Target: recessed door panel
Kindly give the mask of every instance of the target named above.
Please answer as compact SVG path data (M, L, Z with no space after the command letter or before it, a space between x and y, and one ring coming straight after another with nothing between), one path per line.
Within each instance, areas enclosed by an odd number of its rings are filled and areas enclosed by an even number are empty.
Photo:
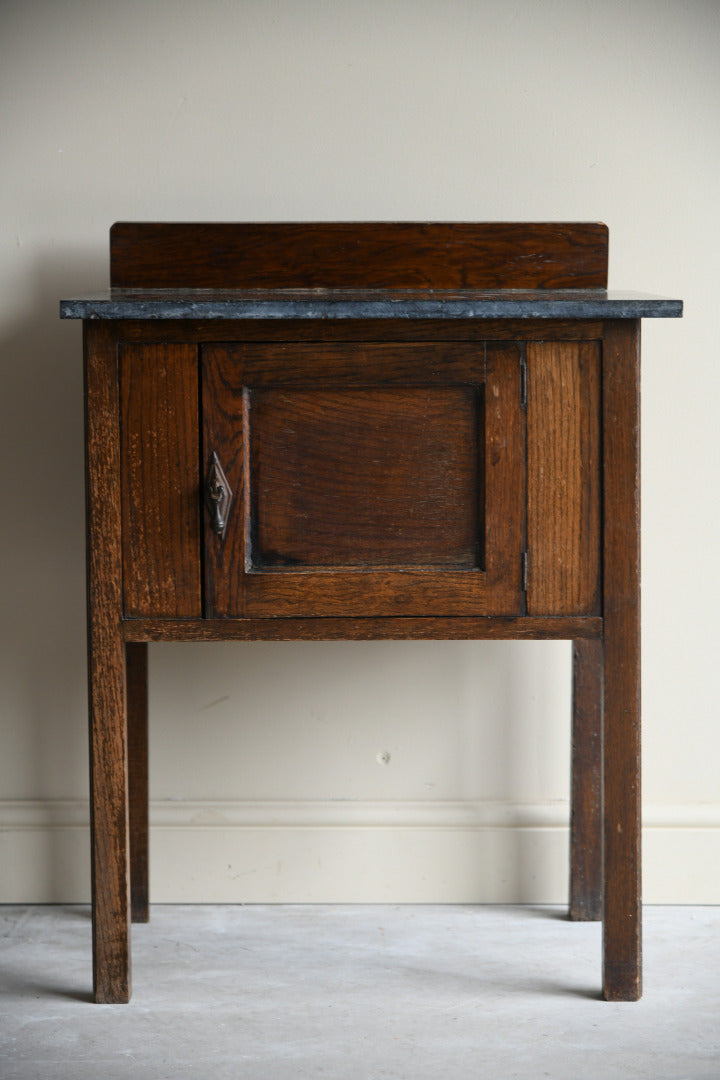
M479 393L472 387L391 387L322 389L262 388L250 392L251 569L344 567L359 569L407 567L478 569L478 474L483 466L483 449L478 440Z

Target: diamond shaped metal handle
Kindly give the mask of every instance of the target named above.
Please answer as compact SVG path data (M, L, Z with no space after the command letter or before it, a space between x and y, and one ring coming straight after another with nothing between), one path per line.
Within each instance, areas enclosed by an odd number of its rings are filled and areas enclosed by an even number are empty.
M217 453L213 450L208 470L205 486L205 502L210 515L212 530L222 539L226 531L229 512L233 496L230 486L226 478L219 459Z

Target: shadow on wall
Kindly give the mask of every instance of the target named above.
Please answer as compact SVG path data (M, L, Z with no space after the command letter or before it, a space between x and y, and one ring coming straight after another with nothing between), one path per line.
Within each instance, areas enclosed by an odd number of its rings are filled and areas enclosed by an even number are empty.
M87 799L83 414L81 323L59 320L58 299L98 288L106 282L105 259L72 252L43 260L31 285L26 319L0 331L0 438L3 466L3 497L0 501L0 589L5 603L0 654L0 790L3 800L55 801ZM458 797L476 797L475 769L495 768L502 776L488 788L515 789L516 756L524 736L523 697L516 689L540 671L512 642L502 647L449 643L433 655L433 664L442 658L437 725L442 730L444 711L460 708L481 728L501 724L503 734L495 743L495 765L482 760L484 739L489 747L493 737L454 725L458 741ZM77 884L68 879L86 873L62 855L63 846L53 844L52 833L34 846L43 868L35 867L32 880L44 882L41 893L58 901L78 894ZM265 690L277 677L277 653L269 645L253 653L253 665L242 665L243 693L266 700ZM468 681L485 683L485 675L499 660L506 699L488 712L458 703ZM157 673L170 687L187 672L188 649L194 650L189 674L213 669L210 653L201 646L183 646L176 659L165 654ZM383 652L383 666L394 670L393 643L376 643L371 650L357 652L349 670L350 684L362 685ZM327 648L314 653L305 645L283 645L283 650L296 649L310 687L328 680ZM402 672L391 673L398 702L408 691ZM340 702L346 692L336 671L331 681ZM289 745L292 758L292 739L278 739L275 756ZM518 850L517 878L523 883L523 853ZM208 763L208 787L216 775ZM261 714L257 717L258 731L266 725ZM286 722L294 722L293 710L287 709ZM289 702L297 689L287 685ZM239 645L238 660L247 655ZM162 684L154 692L164 696Z
M71 254L43 260L27 290L28 306L24 321L0 328L0 438L2 445L3 496L0 502L1 584L4 607L0 653L3 725L0 734L0 777L4 799L77 798L87 791L86 767L85 706L83 392L79 325L60 323L58 311L60 296L102 279L104 271L94 259Z

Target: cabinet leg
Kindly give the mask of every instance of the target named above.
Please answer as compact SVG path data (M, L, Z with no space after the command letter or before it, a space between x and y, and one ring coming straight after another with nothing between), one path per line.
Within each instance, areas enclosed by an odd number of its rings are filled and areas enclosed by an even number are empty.
M122 586L119 407L117 369L117 349L107 323L85 323L86 470L89 722L90 750L94 999L101 1003L126 1003L130 996L130 911L128 779L125 646L121 636Z
M146 643L126 643L128 741L130 852L131 914L133 922L149 922L148 777L148 648Z
M603 918L604 995L607 1000L637 1000L641 995L641 868L639 691L639 680L638 649L628 637L623 644L622 636L606 641L605 651L604 736L604 895Z
M578 639L573 644L573 694L571 804L570 881L569 917L581 921L600 920L602 915L602 642L595 639Z
M124 647L119 638L112 647L90 646L90 689L91 805L94 1000L100 1003L125 1003L130 997L129 842L126 711Z
M639 324L625 321L605 323L603 352L604 478L603 734L603 989L606 1000L636 1001L641 994L640 729L640 616L639 593L640 544L639 527Z

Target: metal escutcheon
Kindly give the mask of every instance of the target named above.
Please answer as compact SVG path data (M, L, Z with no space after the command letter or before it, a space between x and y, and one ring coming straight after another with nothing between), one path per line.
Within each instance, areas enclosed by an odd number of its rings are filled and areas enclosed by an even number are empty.
M212 529L222 539L225 533L233 494L224 473L216 452L213 450L208 470L205 486L205 501L210 515Z

